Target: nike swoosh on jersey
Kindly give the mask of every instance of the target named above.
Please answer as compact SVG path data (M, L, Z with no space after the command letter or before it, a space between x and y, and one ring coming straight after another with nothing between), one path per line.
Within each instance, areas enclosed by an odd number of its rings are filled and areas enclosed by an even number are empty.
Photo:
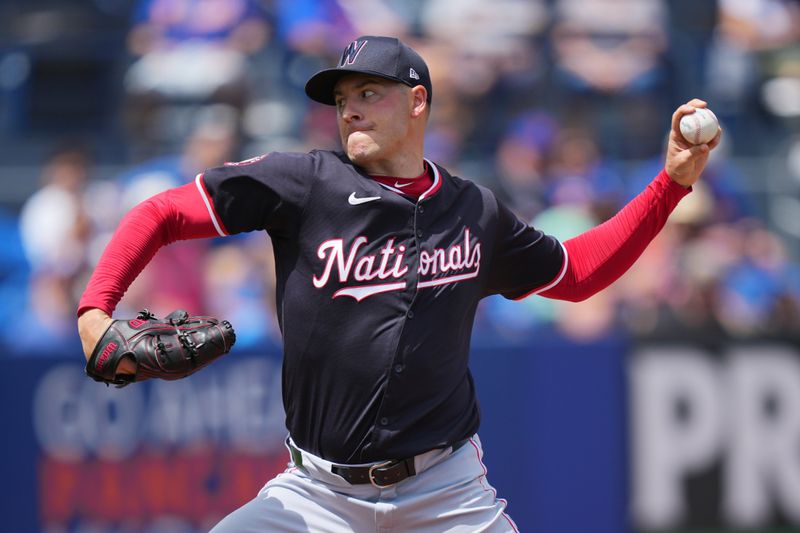
M348 203L351 205L357 205L381 199L378 196L374 197L364 197L360 198L356 197L356 193L354 191L348 198Z
M403 188L408 186L412 184L414 182L407 182L403 184L399 183L400 182L395 182L394 186L397 188Z

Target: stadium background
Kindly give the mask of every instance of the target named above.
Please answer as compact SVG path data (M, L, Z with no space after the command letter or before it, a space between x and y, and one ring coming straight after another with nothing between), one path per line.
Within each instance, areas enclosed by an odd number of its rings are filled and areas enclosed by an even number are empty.
M119 316L147 307L162 315L176 307L228 317L240 333L236 354L184 382L144 384L117 392L84 378L73 311L93 265L123 212L156 191L187 182L203 167L274 151L337 146L332 110L306 101L301 89L309 74L336 61L343 45L358 34L397 34L418 49L432 67L434 94L426 155L457 173L491 187L523 217L564 239L603 220L641 189L659 169L670 112L690 97L703 97L721 119L726 138L709 163L703 183L686 199L639 263L612 288L582 304L486 299L479 310L471 357L485 415L481 431L491 478L523 532L784 532L800 530L800 248L800 7L791 0L111 0L2 0L0 6L0 297L8 320L0 332L0 376L4 531L201 531L251 496L286 460L279 387L280 343L274 316L270 244L261 234L176 245L162 251L125 297Z

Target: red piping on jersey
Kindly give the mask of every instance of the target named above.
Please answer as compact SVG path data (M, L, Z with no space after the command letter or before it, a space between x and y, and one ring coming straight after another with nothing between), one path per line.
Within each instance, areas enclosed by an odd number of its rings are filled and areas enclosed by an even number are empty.
M627 204L621 211L604 223L565 242L564 266L551 283L536 289L516 299L521 299L532 294L540 294L545 297L576 302L584 300L602 290L622 276L639 257L665 224L668 217L680 200L692 190L675 183L663 169L645 190Z
M429 168L433 169L433 183L429 189L420 195L418 201L421 201L426 198L433 195L438 191L441 186L441 179L439 171L435 164L426 159L423 160L428 163Z
M519 297L515 298L515 300L520 300L532 295L540 294L554 287L559 284L567 272L569 263L569 252L563 243L558 243L561 245L564 256L561 268L559 272L553 280L546 284L538 287Z
M220 218L217 214L213 203L210 199L210 196L207 191L203 180L204 173L198 173L195 179L195 183L199 191L213 223L219 235L224 237L229 235L229 233L224 226ZM261 159L253 158L253 163Z

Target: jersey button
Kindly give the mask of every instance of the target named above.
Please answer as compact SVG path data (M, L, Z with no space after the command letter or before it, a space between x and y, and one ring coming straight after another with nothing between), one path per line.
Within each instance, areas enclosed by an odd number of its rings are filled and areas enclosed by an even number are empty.
M418 211L420 214L424 213L424 207L421 205L418 206Z
M418 229L416 233L418 238L422 238L423 234L423 231L420 229Z
M394 367L394 371L399 374L400 373L402 373L404 369L404 365L402 364L396 364Z
M407 313L407 318L409 319L413 319L414 317L414 312L411 310L410 309Z
M380 424L385 426L386 425L390 422L389 421L387 417L382 417L379 422L380 422Z

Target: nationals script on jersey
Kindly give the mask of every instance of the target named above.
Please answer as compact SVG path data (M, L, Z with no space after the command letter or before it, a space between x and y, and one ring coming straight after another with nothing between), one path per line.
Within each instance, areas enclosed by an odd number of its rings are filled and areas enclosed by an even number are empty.
M358 254L359 250L368 242L367 237L359 236L346 251L343 239L333 239L322 243L318 249L318 256L326 262L322 277L313 276L314 287L320 288L326 285L333 272L337 273L340 284L347 284L350 280L357 282L380 280L403 280L408 271L408 265L404 262L406 247L402 245L394 246L395 238L390 238L377 254ZM480 270L481 246L479 242L471 243L469 228L465 228L462 242L454 244L447 249L434 248L431 252L420 250L418 272L420 281L416 284L418 289L462 281L477 277ZM408 286L405 280L392 282L349 286L344 286L333 293L333 298L341 296L349 296L359 301L372 295L388 291L403 290ZM437 273L446 273L443 277L436 278ZM431 279L422 279L430 273Z
M277 307L284 342L283 391L288 429L298 446L335 462L365 462L390 457L407 457L472 435L479 425L478 408L468 364L469 343L476 307L481 298L496 293L512 299L546 289L558 283L568 260L560 243L516 218L489 190L453 176L429 161L434 183L417 201L371 179L339 152L315 151L308 153L277 153L211 169L197 177L196 183L220 236L263 229L271 237L275 256Z

